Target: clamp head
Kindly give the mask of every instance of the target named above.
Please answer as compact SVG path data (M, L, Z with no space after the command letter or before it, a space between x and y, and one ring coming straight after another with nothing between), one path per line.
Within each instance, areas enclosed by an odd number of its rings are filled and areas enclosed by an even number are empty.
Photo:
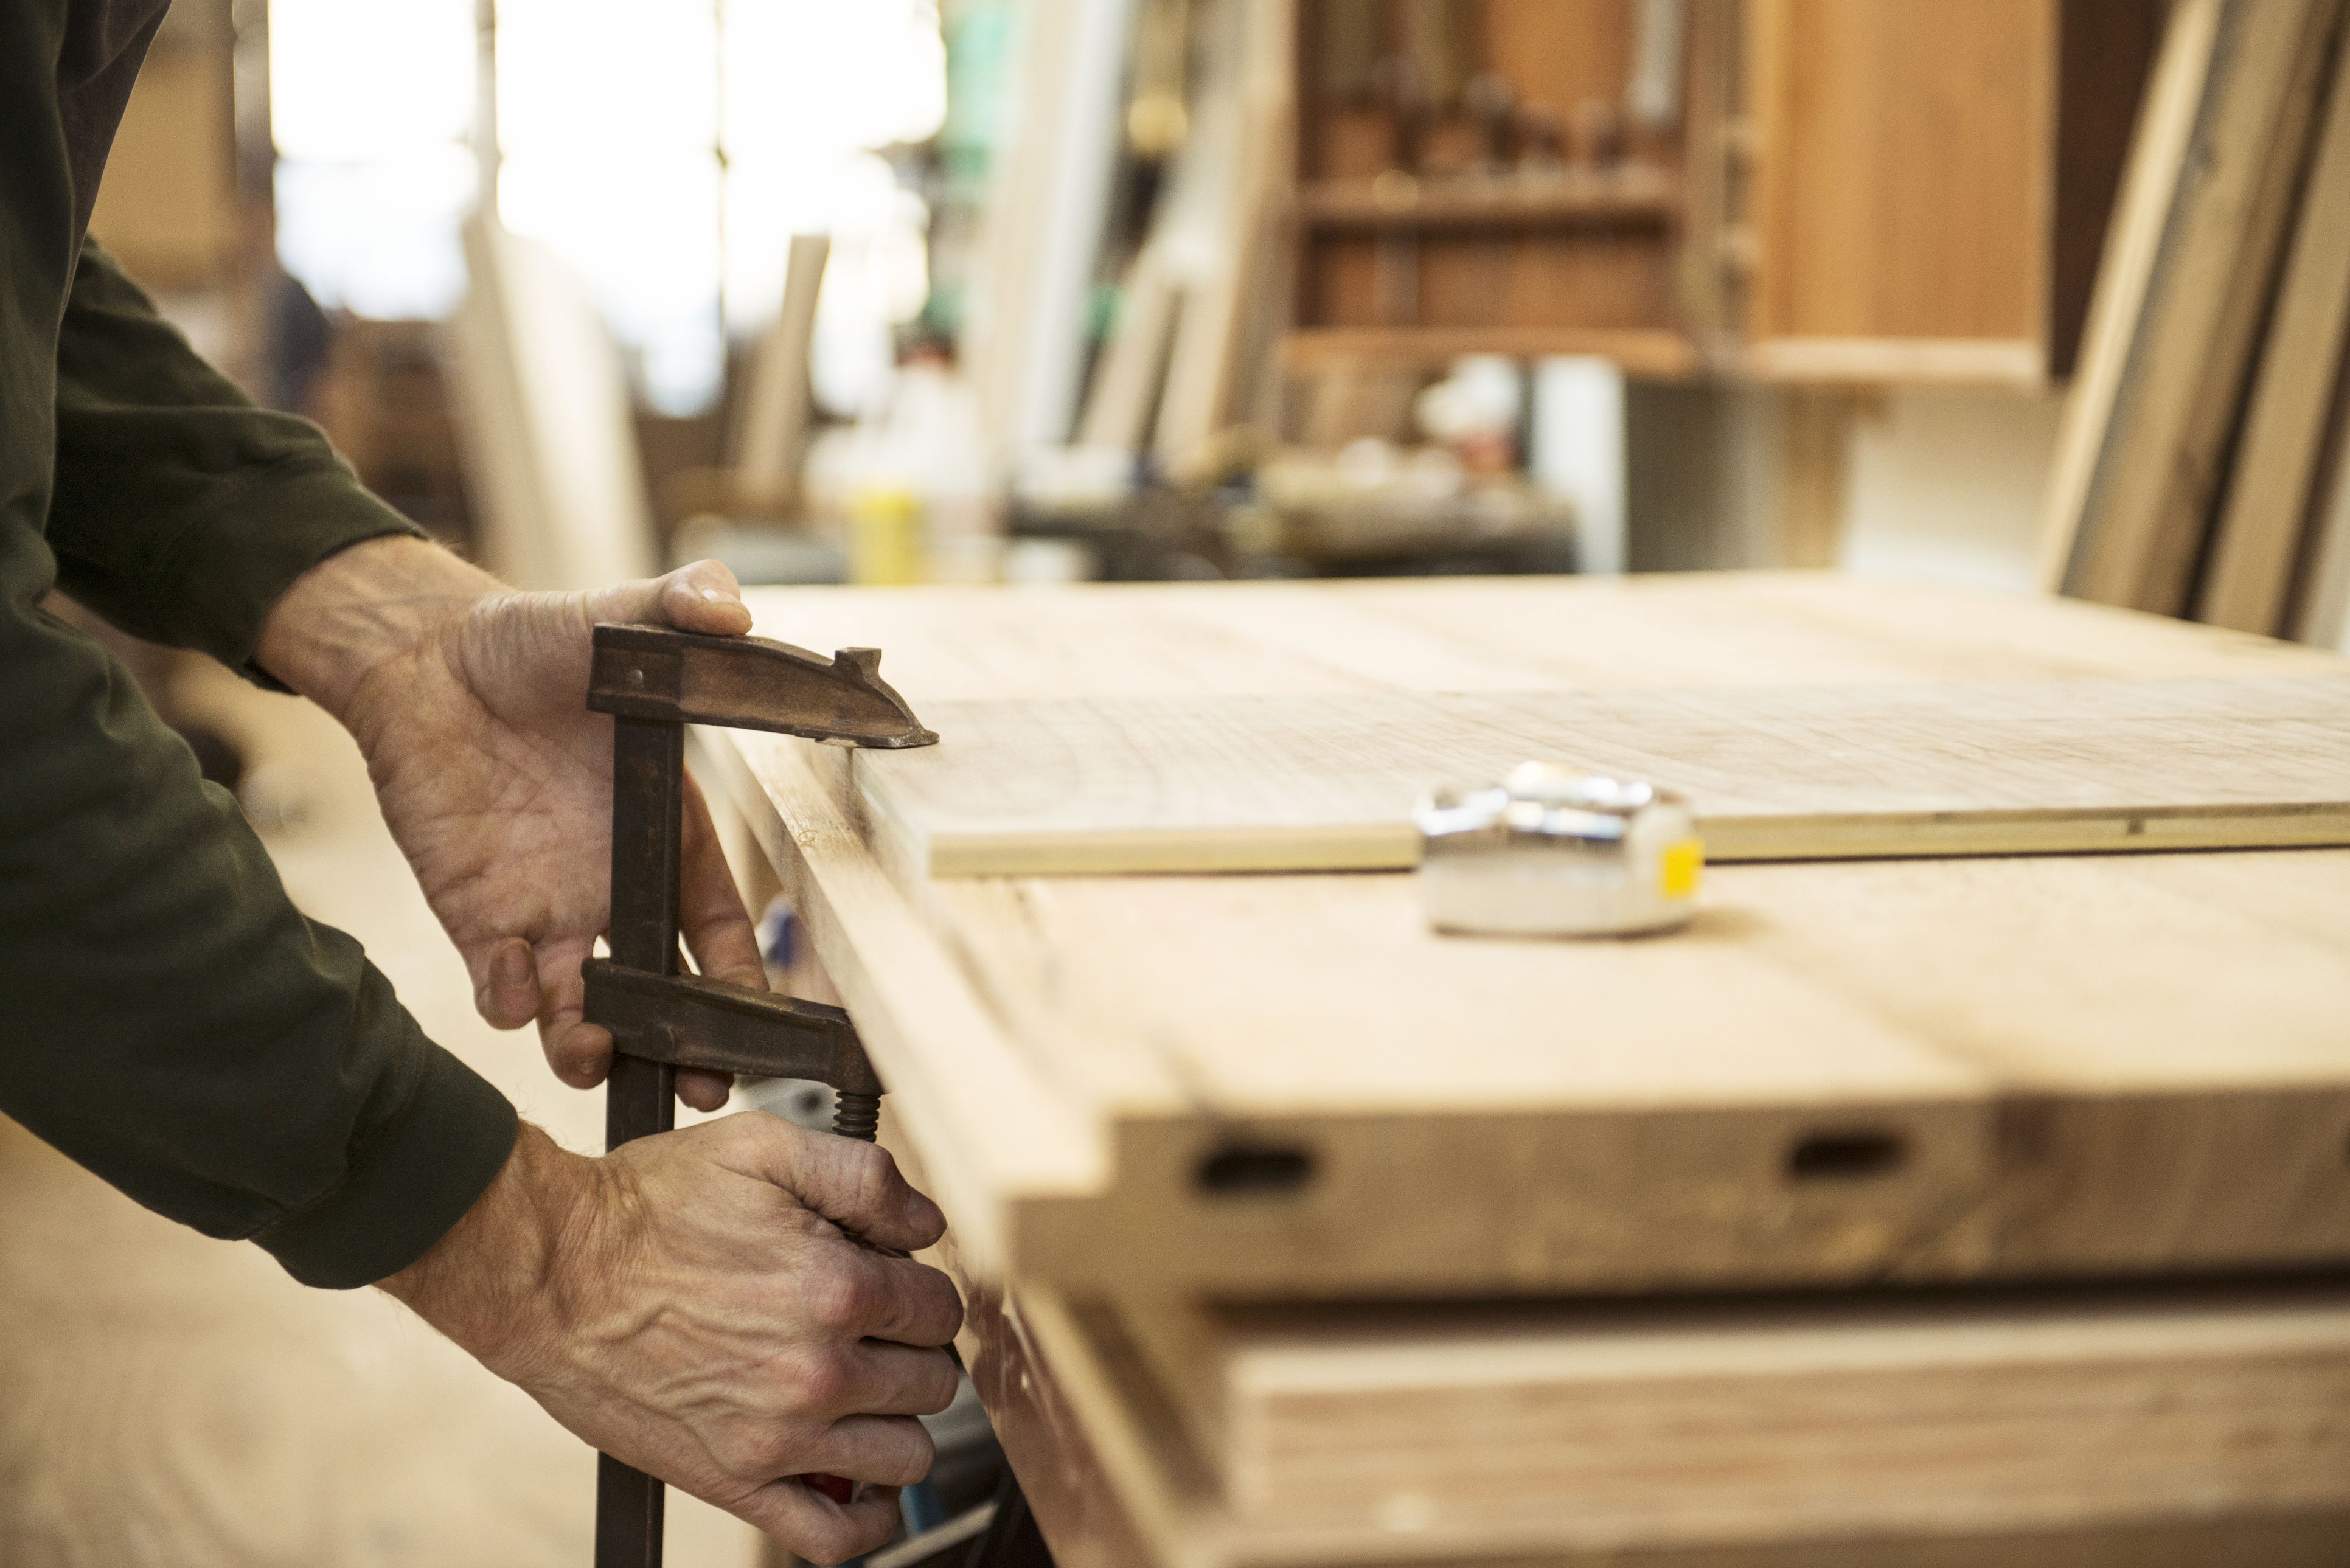
M690 722L764 731L868 747L897 749L935 744L940 737L920 724L904 700L879 676L879 649L844 649L830 659L766 638L704 635L646 626L607 624L595 627L588 707L629 719L681 724Z

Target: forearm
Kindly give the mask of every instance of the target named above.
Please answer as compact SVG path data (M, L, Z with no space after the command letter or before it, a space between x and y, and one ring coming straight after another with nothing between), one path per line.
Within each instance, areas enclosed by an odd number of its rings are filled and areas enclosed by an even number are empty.
M302 1280L341 1287L364 1283L416 1258L466 1210L508 1154L515 1119L504 1097L424 1037L349 936L307 920L287 898L265 849L226 794L203 785L186 746L160 724L127 675L96 643L27 604L45 578L36 540L0 530L0 1109L150 1208L216 1236L255 1238Z
M359 543L327 558L294 581L270 609L263 623L253 662L281 682L348 723L358 696L372 675L488 595L503 591L498 580L432 542L393 535Z

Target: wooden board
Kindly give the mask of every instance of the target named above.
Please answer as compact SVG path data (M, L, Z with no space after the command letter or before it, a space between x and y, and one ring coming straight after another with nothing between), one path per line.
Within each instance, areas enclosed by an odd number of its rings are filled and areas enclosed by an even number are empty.
M1163 1312L1118 1312L1115 1323L1181 1409L1219 1501L1236 1521L1361 1540L1403 1520L1452 1549L1558 1543L1696 1547L2121 1524L2350 1507L2350 1290L2337 1285L2216 1292L2002 1293L1497 1308L1229 1309L1191 1314L1197 1328L1168 1339Z
M1336 1509L1311 1493L1246 1508L1222 1490L1216 1469L1183 1441L1164 1394L1117 1314L1031 1288L1007 1293L960 1273L971 1304L962 1350L1057 1560L1067 1568L1260 1568L1337 1563L1637 1568L2200 1568L2229 1562L2278 1568L2334 1568L2350 1539L2350 1507L2274 1507L2279 1493L2340 1495L2339 1444L2340 1329L2321 1309L2218 1303L2163 1320L2154 1308L2022 1323L2009 1338L1983 1327L1941 1351L1958 1376L1940 1378L1939 1425L1878 1407L1866 1387L1869 1376L1933 1388L1935 1349L1898 1323L1857 1322L1809 1345L1834 1376L1799 1391L1816 1408L1849 1393L1861 1407L1791 1435L1803 1446L1786 1454L1745 1450L1753 1469L1723 1472L1719 1447L1700 1442L1644 1474L1628 1464L1607 1480L1617 1509L1586 1511L1546 1473L1496 1509L1493 1481L1523 1477L1530 1454L1515 1453L1486 1484L1438 1459L1421 1485ZM1737 1444L1742 1417L1763 1438L1796 1410L1750 1401L1723 1419L1702 1393L1690 1421L1697 1435ZM1335 1324L1325 1345L1274 1352L1292 1366L1376 1349L1374 1342ZM1754 1370L1794 1346L1723 1334L1713 1352ZM2200 1448L2211 1461L2161 1497L2147 1477L2194 1463ZM2110 1459L2083 1499L2052 1498L2050 1482L2077 1478ZM2002 1397L2033 1419L2023 1429L1984 1430ZM1539 1427L1543 1412L1507 1410L1496 1431ZM1426 1324L1415 1348L1443 1356L1447 1330ZM1635 1523L1621 1507L1645 1485L1655 1506ZM2057 1376L2037 1387L2023 1364L2036 1351ZM1896 1425L1870 1447L1861 1422L1889 1417ZM1861 1478L1912 1481L1906 1491L1856 1487ZM1971 1462L1931 1471L1938 1448ZM2083 1345L2100 1326L2118 1330L2112 1346ZM1810 1461L1850 1455L1852 1469L1831 1471ZM2153 1453L2125 1450L2126 1438L2156 1438ZM2192 1406L2166 1410L2165 1398L2185 1393ZM1993 1478L2002 1446L2013 1468ZM1872 1513L1874 1528L1836 1527ZM2156 1343L2179 1361L2147 1357Z
M2100 681L1582 692L1335 695L918 704L945 740L935 749L858 755L849 767L886 857L932 877L1409 868L1419 857L1412 804L1439 784L1488 783L1530 757L1610 776L1645 778L1684 792L1697 808L1710 858L1720 861L2350 844L2350 670L2337 676L2168 682Z
M2332 440L2310 523L2291 634L2301 642L2350 654L2350 396L2343 396L2334 411Z
M2151 251L2134 252L2135 270L2116 267L2116 315L2092 327L2111 335L2102 350L2119 358L2116 373L2085 379L2076 398L2107 395L2106 404L2085 403L2060 442L2057 510L2051 529L2067 546L2064 590L2088 598L2174 614L2185 612L2218 487L2228 435L2239 419L2246 372L2274 281L2281 244L2304 169L2308 133L2340 9L2338 0L2227 0L2210 19L2191 2L2172 17L2176 79L2153 96L2162 112L2175 117L2190 99L2192 121L2180 139L2176 118L2148 123L2145 179L2133 173L2127 200L2153 210L2123 220L2137 242L2154 229Z
M2106 442L2114 438L2140 324L2153 291L2171 211L2194 135L2226 0L2179 0L2169 8L2163 38L2143 99L2090 299L2049 483L2042 527L2041 580L2052 592L2063 588L2083 539L2089 502Z
M2337 40L2329 99L2272 322L2270 327L2197 608L2199 619L2271 636L2282 631L2323 450L2331 426L2350 317L2350 27Z
M890 679L945 740L938 748L849 757L846 775L890 863L924 876L1409 867L1418 858L1409 810L1431 788L1492 780L1529 758L1653 780L1690 794L1717 860L2350 843L2350 665L2284 661L2273 674L2188 678L2121 657L2095 670L2012 656L1972 680L1955 658L1912 680L1852 636L1836 658L1835 621L1873 597L1950 627L1980 616L1969 647L2003 632L2028 649L2034 633L2076 641L2106 623L2055 607L1922 590L1825 588L1769 579L1740 615L1720 583L1651 583L1626 595L1571 584L1471 584L1414 596L1338 590L1069 591L992 599L986 590L897 599L784 595L758 599L764 624L798 641L880 643ZM1805 684L1759 685L1764 659L1801 640ZM1711 635L1698 624L1720 609L1732 621Z
M1820 572L1746 572L1588 578L1535 576L1202 584L1089 585L1066 587L752 588L746 595L762 633L822 650L855 644L884 649L883 673L919 707L921 703L1417 692L1608 691L2123 679L2152 680L2337 675L2346 667L2330 653L2061 598Z
M1125 1285L1246 1295L1417 1294L1994 1277L2350 1262L2350 853L2333 851L1722 866L1697 925L1679 937L1628 943L1491 942L1432 937L1405 875L929 878L882 864L838 751L731 733L711 746L804 917L938 1182L938 1193L981 1270L1095 1293ZM1491 689L1754 681L1852 685L1932 679L2285 676L2340 669L2311 649L2093 607L1791 576L1718 580L1139 588L1056 595L784 591L753 596L764 630L809 642L875 642L915 705L1055 692L1088 699L1397 691L1474 678Z

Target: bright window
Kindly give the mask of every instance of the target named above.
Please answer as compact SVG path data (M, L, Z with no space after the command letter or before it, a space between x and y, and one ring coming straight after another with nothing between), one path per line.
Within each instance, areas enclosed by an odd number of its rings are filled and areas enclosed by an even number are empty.
M889 331L919 312L927 290L924 207L876 151L934 136L945 114L945 66L935 0L496 0L496 93L500 151L498 213L510 228L547 244L582 275L635 368L639 391L652 406L681 414L705 408L721 385L726 333L754 331L777 309L789 235L821 231L836 237L816 347L819 396L844 410L870 404L890 376ZM326 305L369 317L439 317L453 306L465 286L458 230L476 199L473 133L476 44L473 0L271 0L271 79L281 258Z

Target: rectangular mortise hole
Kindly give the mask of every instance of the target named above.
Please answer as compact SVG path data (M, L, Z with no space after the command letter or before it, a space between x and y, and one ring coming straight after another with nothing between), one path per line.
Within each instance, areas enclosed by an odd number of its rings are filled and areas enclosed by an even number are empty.
M1785 1159L1788 1179L1798 1181L1867 1179L1891 1174L1907 1162L1907 1139L1899 1133L1879 1129L1848 1129L1811 1133L1794 1145Z

